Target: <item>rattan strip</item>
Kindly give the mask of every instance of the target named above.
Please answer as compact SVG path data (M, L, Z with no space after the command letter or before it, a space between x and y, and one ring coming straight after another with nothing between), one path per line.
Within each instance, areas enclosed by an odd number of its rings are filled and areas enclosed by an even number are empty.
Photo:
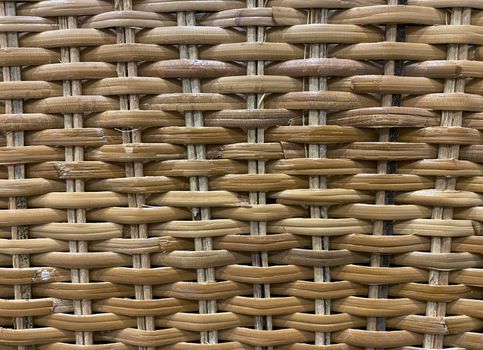
M308 110L308 125L326 125L326 110ZM328 23L328 9L317 9L309 11L308 18L309 23L319 23L324 24ZM310 58L328 58L328 44L311 44L308 49ZM327 91L327 77L310 77L308 83L309 87L309 91ZM311 158L322 158L326 157L327 151L326 146L322 144L309 144L308 155ZM330 282L330 267L314 267L314 282ZM312 250L329 250L329 237L314 236L312 239ZM327 179L323 176L311 176L309 179L309 185L311 189L323 189L327 188ZM330 315L330 300L315 300L315 314ZM313 206L310 209L310 217L316 219L323 218L327 218L327 207ZM315 335L315 345L326 345L330 344L330 333L317 332Z
M12 147L21 147L25 145L25 136L23 131L14 131L6 134L6 145ZM21 67L17 66L12 66L8 67L2 67L3 81L18 81L22 80L21 73ZM24 164L16 164L8 166L8 180L22 180L26 177ZM0 36L0 44L1 48L18 47L18 33L2 33ZM9 100L5 100L5 113L10 114L18 114L23 113L23 101L20 99L13 99ZM31 288L29 284L14 284L14 298L22 300L31 298ZM12 269L28 268L30 264L29 256L25 254L16 254L12 256ZM29 239L29 233L28 226L12 226L10 230L11 232L11 239ZM10 197L8 200L8 208L13 210L18 209L23 209L27 207L27 202L25 197ZM15 317L14 322L16 329L27 329L33 326L31 317ZM16 7L14 3L2 3L0 16L16 16ZM31 347L23 346L18 350L27 350Z
M265 26L248 26L246 29L246 43L263 43L265 40ZM246 95L246 110L263 109L265 94L256 94L252 93ZM246 65L246 72L247 76L263 76L265 64L263 60L249 60ZM263 144L265 141L265 132L264 128L249 128L247 131L247 143ZM273 330L272 316L268 315L266 316L255 316L255 329L260 330ZM252 265L258 267L269 267L268 252L252 252ZM255 284L253 287L253 294L254 298L271 298L270 284ZM261 221L250 221L250 235L259 236L265 236L267 233L266 222ZM248 174L265 174L265 161L261 160L248 160ZM262 205L266 204L266 193L262 191L258 192L253 191L249 193L249 204L258 205ZM265 0L247 0L247 8L261 8L265 6ZM261 350L263 347L256 346L256 350ZM274 347L266 347L270 350Z
M443 111L441 114L441 126L451 127L452 126L462 126L463 111ZM471 23L471 9L454 8L451 14L450 24L457 25L465 25ZM447 51L447 60L458 59L463 60L467 59L468 53L468 45L449 44ZM433 237L431 241L431 252L438 253L447 253L451 252L451 238L441 237ZM447 159L458 159L460 146L455 145L441 144L438 150L438 158ZM428 285L445 285L449 283L449 272L432 270L429 274ZM446 317L446 303L441 303L429 302L425 313L429 316L438 317ZM465 79L449 79L445 80L444 92L465 92ZM453 219L453 207L435 206L432 211L432 218L437 220L440 219ZM454 190L456 187L457 178L438 177L435 182L435 188L438 190ZM441 335L430 335L426 334L423 345L427 348L440 348L444 346L444 337Z
M65 79L63 82L63 96L78 96L82 95L82 86L80 81L76 80ZM64 129L83 128L83 115L80 113L64 113ZM76 47L67 47L61 48L61 63L80 62L80 50ZM69 162L84 161L84 148L80 146L71 146L65 148L65 161ZM79 223L81 224L86 222L86 212L83 208L67 209L67 223ZM92 313L91 300L81 299L79 300L73 300L74 313L78 315L88 315ZM62 16L58 18L58 25L61 30L73 30L77 29L77 18L73 16ZM89 283L89 271L86 269L71 269L71 277L72 283ZM84 181L79 179L70 179L66 181L66 192L83 192L85 188ZM73 240L69 242L69 251L73 253L86 253L88 250L87 242L83 240ZM93 333L80 331L75 334L76 344L83 345L89 345L93 343Z
M373 235L388 235L392 234L392 221L377 220L373 222ZM371 285L369 288L369 298L387 298L388 294L388 285ZM394 173L394 169L397 165L393 162L386 160L380 160L377 165L377 173L382 175ZM367 329L371 331L382 331L386 329L385 318L369 318L367 321ZM382 190L375 193L375 205L392 205L394 202L387 191ZM379 142L392 142L397 141L397 137L394 137L395 129L385 128L379 130ZM371 256L371 266L376 267L388 267L390 262L388 257L380 254L375 254ZM385 25L385 36L386 42L397 42L397 25L393 24ZM389 60L384 63L384 76L392 76L396 74L396 60ZM382 107L391 107L396 105L393 94L383 94L381 103ZM388 0L388 5L397 6L400 2L397 0Z
M204 144L187 144L188 159L195 160L206 160L206 148ZM185 112L185 122L187 127L204 127L203 111L193 111ZM189 178L190 184L190 191L200 191L204 192L209 191L208 184L208 178L203 176L193 176ZM197 60L199 55L197 45L179 45L181 59ZM201 283L215 282L215 270L213 267L197 269L197 281ZM194 12L177 12L178 26L193 26L197 25ZM196 94L201 92L201 88L199 79L183 79L183 92ZM213 250L213 240L210 236L209 237L195 238L195 249L198 251L209 251ZM212 314L217 312L216 300L200 300L199 305L199 310L200 314ZM191 208L193 220L211 220L211 216L210 209L205 207ZM216 344L218 340L217 330L201 333L200 343Z
M142 130L128 128L116 129L122 133L122 142L129 147L130 145L142 143ZM139 98L137 94L119 95L119 104L120 110L131 111L139 109ZM116 27L117 44L135 44L135 32L134 28L124 27ZM134 62L122 62L117 64L117 73L118 77L137 77L137 64ZM143 163L138 161L130 163L125 163L126 177L131 177L142 178L144 175ZM132 267L135 269L151 269L151 263L149 254L136 254L132 256ZM129 225L130 239L148 239L148 229L147 224ZM150 300L153 298L151 285L135 285L135 300ZM137 208L145 206L146 199L143 193L128 193L128 207ZM137 328L142 330L155 331L155 321L153 316L144 316L142 317L137 317ZM114 8L118 11L132 11L132 0L116 0ZM146 350L151 350L156 347L141 347Z

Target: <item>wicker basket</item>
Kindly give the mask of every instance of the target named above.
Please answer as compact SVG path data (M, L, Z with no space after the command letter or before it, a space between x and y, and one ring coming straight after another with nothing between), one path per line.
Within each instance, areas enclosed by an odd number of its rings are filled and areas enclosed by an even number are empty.
M15 0L0 3L0 64L2 69L0 120L0 349L81 350L252 350L464 349L483 350L483 241L480 226L483 213L483 0Z

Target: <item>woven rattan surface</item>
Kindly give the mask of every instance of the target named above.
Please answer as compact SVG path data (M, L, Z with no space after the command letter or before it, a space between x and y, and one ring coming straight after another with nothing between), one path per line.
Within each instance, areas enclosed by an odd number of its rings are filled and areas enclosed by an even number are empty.
M483 349L483 238L480 225L483 218L483 0L182 0L25 0L0 3L0 63L2 67L0 123L0 349L87 350L171 349L176 350L253 350Z

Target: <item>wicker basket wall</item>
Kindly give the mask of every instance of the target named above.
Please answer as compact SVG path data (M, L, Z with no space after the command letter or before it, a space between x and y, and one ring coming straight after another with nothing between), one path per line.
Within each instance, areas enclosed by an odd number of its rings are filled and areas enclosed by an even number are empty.
M0 349L77 350L250 350L483 349L483 238L480 227L483 216L483 0L181 0L16 0L0 3L0 64L2 68L0 129Z

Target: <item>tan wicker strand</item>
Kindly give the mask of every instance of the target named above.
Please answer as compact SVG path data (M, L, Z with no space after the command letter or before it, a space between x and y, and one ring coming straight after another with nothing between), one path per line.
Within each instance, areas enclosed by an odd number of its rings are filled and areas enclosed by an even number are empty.
M82 95L82 86L80 81L67 79L63 81L63 96L78 96ZM64 128L68 129L75 128L83 128L83 115L80 113L69 113L63 115L64 119ZM84 158L84 148L81 146L65 147L65 162L71 162L82 161ZM78 48L72 47L61 47L61 63L76 62L80 61L80 53ZM90 300L82 299L73 299L73 305L74 313L78 315L86 315L91 314L92 310ZM67 219L68 223L86 223L86 213L85 209L79 208L77 209L67 209ZM89 283L89 273L88 269L82 268L71 268L71 279L73 283ZM59 28L68 31L77 29L77 21L76 17L70 16L63 16L58 18L58 22ZM76 344L83 345L89 345L93 343L93 333L89 331L82 331L75 331ZM80 179L70 179L66 181L66 192L84 192L84 181ZM73 253L84 253L88 251L88 246L86 241L80 240L69 241L69 251Z
M248 44L253 43L261 43L265 42L266 33L265 26L248 26L246 29L246 40ZM253 61L247 61L246 66L246 72L247 76L263 76L265 64L262 57L253 57ZM264 104L265 94L248 94L246 98L246 108L249 110L254 110L264 109ZM247 129L247 142L260 144L265 142L265 130L262 128ZM272 316L263 314L255 316L255 329L262 330L272 330L273 327ZM253 294L254 298L271 298L270 285L266 283L264 284L255 284L253 287ZM250 234L256 236L262 236L267 235L266 222L261 221L250 221ZM262 160L248 160L248 174L265 174L265 162ZM267 252L252 252L252 262L253 266L268 267L269 264ZM266 204L266 192L249 192L249 204L262 205ZM247 9L256 8L263 8L266 2L262 0L246 0ZM266 346L268 350L272 350L273 346ZM264 348L256 345L255 349L262 349Z
M308 47L308 54L309 58L321 58L326 59L328 55L328 44L313 44ZM328 23L328 9L317 9L315 10L310 10L308 18L309 23L319 23L323 24ZM322 125L326 124L326 111L322 110L308 110L308 125ZM310 77L308 84L309 91L322 91L327 90L327 77ZM308 149L308 156L311 158L325 158L327 150L325 145L319 144L309 144ZM330 282L330 269L327 267L314 267L314 282ZM328 237L313 236L312 241L312 250L329 250L329 241ZM311 176L309 179L309 185L311 189L323 189L327 188L327 179L322 176ZM315 300L315 314L330 315L330 300ZM313 205L310 209L310 214L311 218L327 218L327 208ZM317 332L315 335L315 345L326 345L330 344L330 333Z
M441 126L462 126L463 112L457 111L443 111L441 117ZM433 237L431 241L431 252L436 253L444 253L451 252L451 237ZM452 11L450 23L454 25L470 23L471 19L471 9L463 9L457 8ZM441 144L438 150L438 158L449 159L458 159L460 146L459 145ZM448 46L447 59L466 59L468 52L468 45L462 45L450 44ZM449 283L449 274L446 272L431 270L429 277L429 285L443 285ZM442 317L446 316L446 303L429 302L426 311L426 315L433 316ZM445 82L445 92L462 92L465 88L465 79L447 79ZM432 219L452 219L453 215L453 211L451 207L439 206L434 206L432 214ZM435 188L442 190L453 190L456 186L457 178L437 177L435 183ZM441 348L444 344L444 337L440 335L426 335L424 341L425 348Z
M118 129L122 134L122 138L123 144L133 145L142 143L142 131L138 129L124 129ZM135 30L126 26L116 28L117 42L121 44L135 44ZM134 62L123 62L117 64L117 75L122 78L137 77L137 64ZM139 97L135 94L123 95L122 94L119 99L121 110L139 110ZM134 269L151 269L151 262L149 253L144 254L137 254L132 256L132 265ZM147 224L129 225L130 239L140 239L144 240L148 238L148 231ZM133 163L125 163L126 177L132 177L141 178L144 176L143 163L134 161ZM135 285L135 296L136 300L148 300L152 299L152 287L149 285ZM147 316L142 317L137 317L136 325L138 329L149 331L155 331L155 322L153 317ZM128 205L135 208L144 206L146 202L145 196L141 193L128 193ZM121 13L127 13L132 10L132 0L119 0L115 2L115 9ZM153 350L155 347L141 347L145 350Z
M376 299L386 298L388 293L388 285L370 285L368 297ZM367 321L367 329L371 331L383 331L386 329L385 318L370 317ZM389 226L392 223L378 220L373 222L373 235L386 235L391 234ZM371 256L371 266L376 267L389 266L388 257L380 254L375 254ZM385 38L387 42L395 42L397 35L397 26L393 24L389 24L385 26ZM396 62L393 60L387 60L384 65L384 76L393 76L396 72ZM375 205L381 205L387 204L387 192L383 190L375 192ZM377 174L387 174L390 170L390 166L387 160L380 160L377 165ZM387 142L391 141L391 130L388 128L379 129L379 142ZM386 94L382 96L381 107L389 107L393 106L393 94ZM397 6L398 0L388 0L388 5Z
M264 43L266 34L264 26L248 26L246 29L246 40L248 44L253 43ZM264 76L264 65L263 57L253 57L254 60L247 61L246 66L246 76ZM250 110L264 109L264 102L265 94L256 94L252 93L247 95L246 100L246 108ZM263 128L251 128L247 130L247 139L248 143L264 143L265 139L264 135L265 131ZM271 315L255 315L255 329L260 330L271 330L273 326ZM270 286L267 282L266 284L255 284L253 287L253 294L254 298L271 298ZM265 173L265 162L262 160L248 160L248 174L261 174ZM268 267L268 252L252 252L252 262L253 266ZM256 236L262 236L266 235L266 223L262 221L250 221L250 234ZM266 192L249 192L249 204L262 205L266 203ZM263 8L265 5L263 0L246 0L247 9L256 8ZM255 349L261 350L264 347L256 346ZM273 349L270 345L266 349Z
M198 144L194 142L187 145L188 159L201 160L206 159L206 148L204 144ZM187 127L203 127L204 123L203 112L194 110L185 113L185 123ZM189 181L190 191L205 192L209 191L207 177L201 176L190 176ZM180 45L179 49L180 53L180 59L193 60L198 60L198 49L196 45ZM194 12L177 12L177 26L197 26L196 19ZM197 281L200 283L209 283L215 281L215 269L211 267L197 269ZM197 221L204 220L211 220L211 213L209 208L205 206L191 208L193 220ZM186 78L182 80L183 88L183 92L194 93L201 93L201 88L199 79L188 79ZM201 300L199 303L199 310L200 314L213 314L217 312L217 304L216 300ZM195 250L200 251L209 251L213 250L213 241L211 237L203 237L195 238ZM218 335L216 330L211 331L202 331L200 335L200 342L203 344L216 344L218 341Z
M23 131L14 131L6 134L6 146L21 147L25 145L25 136ZM3 67L2 71L3 77L3 81L7 82L10 81L16 82L21 80L21 67L12 66L10 67ZM17 163L8 166L8 178L12 180L18 180L25 179L25 164ZM9 47L18 47L18 33L13 32L11 33L2 33L0 37L2 50ZM31 289L29 284L18 285L14 285L14 299L31 299ZM23 112L23 100L5 100L5 113L15 114ZM30 267L30 260L28 255L24 254L12 255L12 267L17 269ZM11 226L11 238L16 240L19 239L28 239L29 235L28 226L15 226ZM8 200L8 208L13 210L27 208L26 197L10 197ZM17 329L25 329L32 328L32 318L28 317L15 317L14 324ZM16 7L14 3L3 3L0 9L2 16L16 16ZM18 350L28 350L32 347L26 346L21 346Z

